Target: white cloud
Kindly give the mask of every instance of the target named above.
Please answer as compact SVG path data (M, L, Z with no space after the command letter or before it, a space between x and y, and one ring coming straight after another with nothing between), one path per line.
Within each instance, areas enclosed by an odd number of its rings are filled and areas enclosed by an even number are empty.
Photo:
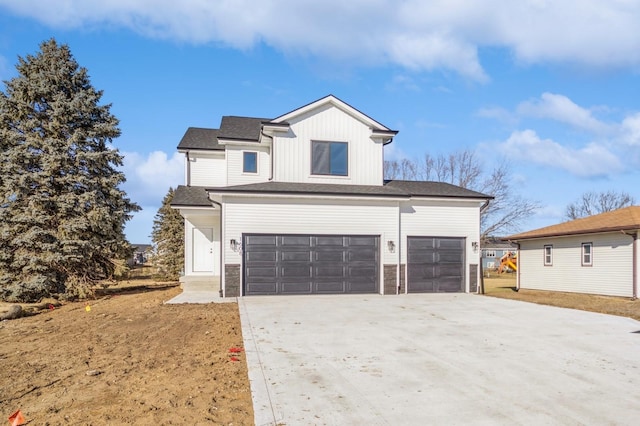
M507 140L500 144L501 151L507 156L551 167L565 170L574 175L581 177L595 177L606 176L623 171L623 166L620 160L605 147L592 143L580 149L574 149L566 147L550 139L541 139L534 130L514 131Z
M518 121L517 116L506 109L499 107L485 107L478 110L475 114L478 117L494 119L507 124L515 125Z
M153 151L145 157L135 152L124 152L124 165L123 170L128 181L122 187L133 201L144 206L153 206L157 209L160 205L169 188L184 183L184 158L182 154L175 152L172 157L168 157L166 153L161 151Z
M532 100L521 103L517 108L518 114L533 117L550 119L567 124L579 129L599 134L607 133L610 129L609 125L595 118L590 110L584 108L576 104L570 99L563 95L548 93L543 93L539 99Z
M640 62L640 3L629 1L570 0L560 1L537 0L506 2L502 0L406 0L400 3L394 0L326 0L319 2L292 0L238 0L234 1L172 0L104 0L97 2L82 0L0 0L0 4L20 15L31 17L52 26L67 28L123 27L149 37L202 44L213 42L247 50L261 42L288 54L314 55L356 65L396 64L411 70L424 71L440 70L451 71L475 81L486 81L488 77L480 62L478 52L480 48L506 48L522 63L550 62L600 68L639 68Z
M634 113L634 114L627 116L622 122L620 126L621 140L624 144L633 146L640 147L640 113Z

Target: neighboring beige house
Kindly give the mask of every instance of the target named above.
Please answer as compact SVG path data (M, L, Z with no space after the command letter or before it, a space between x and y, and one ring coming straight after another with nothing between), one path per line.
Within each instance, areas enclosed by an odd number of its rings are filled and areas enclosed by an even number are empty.
M518 243L518 288L595 294L638 298L638 281L640 267L638 237L640 230L640 206L633 206L514 235L504 238L506 240Z
M479 272L480 210L490 201L490 196L445 183L431 182L385 181L383 177L384 146L392 142L396 132L335 97L330 95L273 119L229 116L223 117L219 129L188 128L177 149L185 155L186 167L185 185L177 187L172 204L185 219L185 259L183 283L207 281L225 297L256 295L362 293L393 294L419 292L476 292Z

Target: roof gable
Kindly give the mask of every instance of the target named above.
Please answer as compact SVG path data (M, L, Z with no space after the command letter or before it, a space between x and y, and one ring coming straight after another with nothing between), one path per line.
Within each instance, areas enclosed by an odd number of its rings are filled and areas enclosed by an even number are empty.
M358 120L364 123L372 129L376 133L382 133L391 136L395 135L397 131L392 130L353 107L332 95L327 96L310 103L271 120L272 123L281 123L290 121L297 117L308 113L311 111L328 106L332 106L338 108Z
M546 237L552 237L587 234L619 231L640 230L640 206L632 206L600 214L574 220L555 225L545 227L507 237L504 239L514 241Z

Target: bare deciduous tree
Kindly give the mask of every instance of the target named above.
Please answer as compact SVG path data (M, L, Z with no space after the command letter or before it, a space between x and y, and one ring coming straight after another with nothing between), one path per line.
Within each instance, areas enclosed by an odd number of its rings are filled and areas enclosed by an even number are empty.
M532 215L539 206L537 202L525 199L517 193L511 181L510 173L507 163L502 163L487 174L474 152L470 150L464 150L445 155L433 157L427 154L420 160L385 161L385 179L420 180L444 182L454 184L464 188L480 192L495 197L481 214L481 237L483 241L488 237L518 231L520 225L524 220Z
M568 205L566 209L565 215L567 219L572 220L606 212L633 205L635 201L631 195L625 192L617 192L609 189L609 191L597 192L590 191L585 193L576 201Z

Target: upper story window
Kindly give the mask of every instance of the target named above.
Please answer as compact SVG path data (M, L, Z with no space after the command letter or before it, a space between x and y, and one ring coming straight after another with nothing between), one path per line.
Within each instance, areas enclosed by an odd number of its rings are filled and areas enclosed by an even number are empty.
M345 142L334 142L312 141L311 166L311 173L315 175L323 175L348 176L348 144Z
M243 151L243 173L257 173L257 152Z
M490 258L495 258L496 256L496 251L494 250L486 249L485 252L485 257Z
M545 245L544 248L544 265L547 266L552 266L553 262L553 255L552 257L553 246L551 245Z
M591 243L582 243L582 266L592 266L592 256L593 244Z

